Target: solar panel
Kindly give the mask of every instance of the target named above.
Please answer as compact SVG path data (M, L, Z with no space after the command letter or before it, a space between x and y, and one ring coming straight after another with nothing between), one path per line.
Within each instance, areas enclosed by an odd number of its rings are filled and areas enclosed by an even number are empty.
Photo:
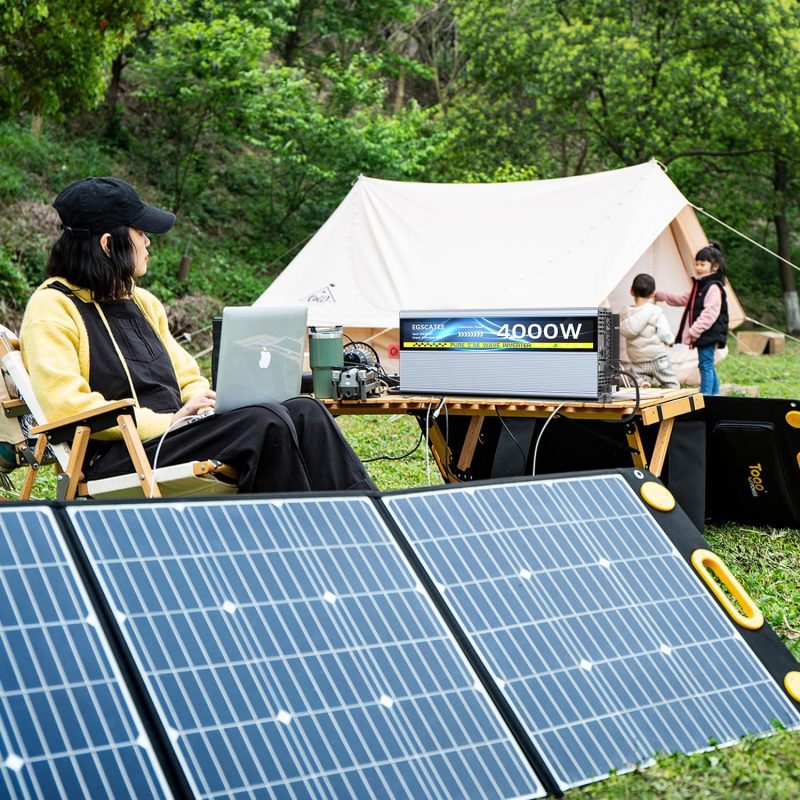
M199 797L266 798L507 798L543 796L540 782L369 499L343 498L70 507L70 516L193 789Z
M49 507L0 509L0 796L7 798L133 798L165 798L169 794L129 695L122 682L105 637L100 630L82 584L61 537L53 511Z
M714 743L733 743L743 735L772 731L774 719L789 728L800 724L799 714L621 475L608 475L431 491L384 497L384 503L413 548L562 789L566 789L648 761L657 753L696 752Z

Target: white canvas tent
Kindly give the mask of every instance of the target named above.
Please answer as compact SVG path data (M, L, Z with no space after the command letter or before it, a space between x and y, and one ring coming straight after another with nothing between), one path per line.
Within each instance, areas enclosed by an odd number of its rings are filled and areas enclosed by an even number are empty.
M255 304L277 305L306 304L311 325L343 324L351 337L372 342L388 372L396 371L398 363L387 355L397 341L398 312L402 309L501 309L608 305L616 311L628 303L631 278L639 272L653 273L659 289L675 292L688 290L696 251L708 242L691 206L657 163L568 178L497 184L433 184L389 181L360 177L337 209ZM695 352L676 345L672 354L682 380L687 380L696 361ZM741 324L745 315L733 292L729 291L731 325ZM664 308L675 330L680 321L681 308Z

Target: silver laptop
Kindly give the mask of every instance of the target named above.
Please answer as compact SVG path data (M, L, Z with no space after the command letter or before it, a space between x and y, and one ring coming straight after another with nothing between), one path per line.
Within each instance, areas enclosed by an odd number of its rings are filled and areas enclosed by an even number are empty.
M266 402L280 402L298 395L300 391L307 322L307 310L305 306L287 307L228 307L224 307L216 385L216 411L220 413L245 406Z

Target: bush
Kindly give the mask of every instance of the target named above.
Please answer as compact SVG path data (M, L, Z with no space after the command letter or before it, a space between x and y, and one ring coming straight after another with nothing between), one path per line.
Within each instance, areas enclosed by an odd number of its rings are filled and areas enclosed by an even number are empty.
M4 201L23 200L37 200L49 203L58 191L72 181L90 175L115 174L114 162L102 142L92 138L71 136L62 126L50 133L46 126L39 137L32 135L26 117L18 120L0 121L0 153L4 154L0 162L0 211Z
M6 253L15 263L18 270L29 284L36 285L44 278L49 251L59 232L58 227L59 220L56 211L47 203L24 200L12 203L0 221L0 240Z
M0 313L2 317L0 322L8 327L16 329L8 320L16 312L24 308L32 289L18 263L4 249L0 248L0 299Z
M188 349L192 352L200 352L210 347L212 343L212 322L214 317L221 315L222 305L217 299L200 294L188 294L166 306L170 329L173 335Z

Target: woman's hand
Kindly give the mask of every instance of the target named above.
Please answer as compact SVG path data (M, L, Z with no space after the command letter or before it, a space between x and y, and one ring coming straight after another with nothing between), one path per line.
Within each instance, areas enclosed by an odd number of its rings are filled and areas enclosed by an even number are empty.
M210 390L206 390L190 400L174 414L171 420L171 424L178 422L181 418L200 414L214 410L216 401L216 395L214 391Z

